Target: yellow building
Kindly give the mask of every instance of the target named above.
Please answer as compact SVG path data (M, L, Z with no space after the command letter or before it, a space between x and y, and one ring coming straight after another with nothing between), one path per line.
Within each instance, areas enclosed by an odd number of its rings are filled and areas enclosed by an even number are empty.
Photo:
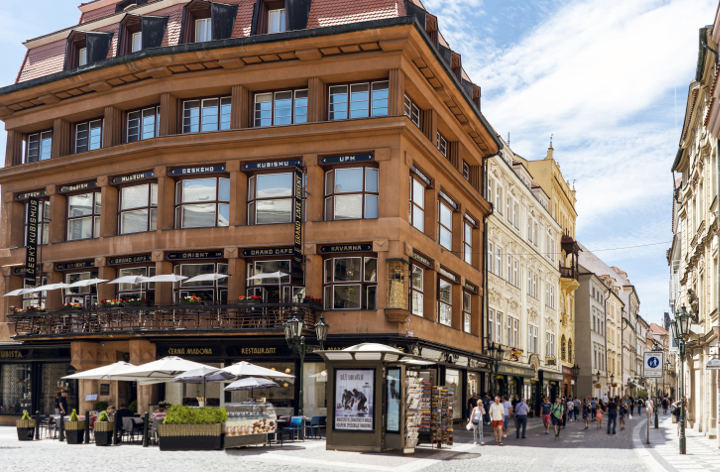
M559 291L560 295L560 357L559 362L563 372L562 388L561 393L565 395L572 395L573 391L574 377L572 369L575 359L574 329L575 311L574 293L578 286L578 254L580 250L575 240L575 227L577 215L575 208L576 198L575 191L564 178L559 165L554 158L554 149L551 142L545 158L541 160L523 161L534 178L534 182L550 197L550 213L562 229L561 252L558 256L558 260L560 271Z

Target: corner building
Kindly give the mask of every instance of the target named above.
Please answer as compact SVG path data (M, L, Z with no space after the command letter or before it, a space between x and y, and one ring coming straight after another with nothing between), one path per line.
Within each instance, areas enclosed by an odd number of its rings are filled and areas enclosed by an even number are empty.
M457 385L456 416L462 415L469 377L483 375L489 365L482 353L483 220L491 208L481 194L483 158L497 153L501 144L480 112L480 90L463 71L460 55L452 51L437 28L437 20L418 3L392 0L350 1L182 0L131 1L99 0L81 5L80 24L31 40L16 84L0 89L0 114L8 131L5 168L0 173L2 192L2 293L27 286L125 276L227 274L228 278L193 283L103 284L5 297L0 301L0 375L3 415L18 415L25 407L50 412L55 389L69 388L72 402L83 411L93 406L86 398L122 403L137 400L140 412L164 397L179 403L184 395L175 385L136 387L128 382L63 384L60 376L123 359L137 364L176 354L218 366L244 360L296 373L298 358L286 345L281 327L290 314L303 317L309 344L315 344L313 326L322 313L331 330L325 347L340 348L365 341L391 344L436 362L426 373L437 384ZM323 368L318 356L306 356L305 414L324 414L324 385L311 377ZM274 390L269 398L283 414L297 408L297 382ZM33 250L32 232L37 236L34 285L25 251ZM233 400L218 391L208 391L208 402ZM120 308L102 300L124 298ZM280 279L262 275L279 271L288 274Z

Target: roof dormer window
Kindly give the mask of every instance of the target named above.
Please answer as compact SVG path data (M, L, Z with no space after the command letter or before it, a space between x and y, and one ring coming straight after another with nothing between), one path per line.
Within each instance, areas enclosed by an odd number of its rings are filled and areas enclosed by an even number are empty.
M145 49L158 47L162 46L166 31L168 21L168 17L162 16L140 16L131 14L127 14L120 23L120 30L117 55L122 56L140 51Z
M230 5L207 0L192 0L185 7L182 37L183 43L194 43L213 41L231 38L238 9L238 4Z
M78 67L87 65L87 47L81 47L78 51Z
M310 1L276 0L256 0L254 8L251 30L251 35L260 34L272 34L295 30L306 29L310 7Z
M194 42L206 42L212 40L212 23L211 18L202 18L195 20L195 31Z
M268 13L268 21L267 21L269 34L284 32L287 30L286 19L286 8L276 8L278 9L269 10Z
M94 64L106 60L108 56L113 35L112 33L100 32L73 31L68 35L64 70L70 70L75 68Z

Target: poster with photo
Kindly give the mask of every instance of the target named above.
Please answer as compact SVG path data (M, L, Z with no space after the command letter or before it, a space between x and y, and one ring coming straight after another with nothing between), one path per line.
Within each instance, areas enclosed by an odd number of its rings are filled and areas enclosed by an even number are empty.
M400 433L400 417L401 395L401 368L389 368L387 371L386 386L387 384L387 401L386 424L386 431Z
M374 396L375 392L374 381L375 369L335 369L335 422L334 426L335 430L352 431L374 431Z

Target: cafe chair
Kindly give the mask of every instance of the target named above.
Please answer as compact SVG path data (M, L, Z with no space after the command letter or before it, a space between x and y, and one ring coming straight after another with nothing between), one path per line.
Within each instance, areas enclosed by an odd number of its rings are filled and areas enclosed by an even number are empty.
M306 436L309 437L315 437L315 438L323 436L322 431L325 429L326 417L322 416L312 416L310 423L306 425Z
M289 425L281 428L281 434L287 434L291 440L296 440L300 434L304 429L304 417L300 416L292 416Z

